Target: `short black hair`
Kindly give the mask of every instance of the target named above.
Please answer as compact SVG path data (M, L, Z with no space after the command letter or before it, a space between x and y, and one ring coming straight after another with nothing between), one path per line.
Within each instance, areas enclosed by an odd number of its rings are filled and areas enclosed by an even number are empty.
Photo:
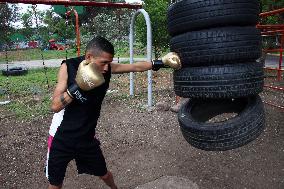
M86 48L86 52L89 52L96 56L97 56L102 52L106 52L111 54L114 55L114 47L111 42L104 38L105 37L100 36L96 36L87 44Z

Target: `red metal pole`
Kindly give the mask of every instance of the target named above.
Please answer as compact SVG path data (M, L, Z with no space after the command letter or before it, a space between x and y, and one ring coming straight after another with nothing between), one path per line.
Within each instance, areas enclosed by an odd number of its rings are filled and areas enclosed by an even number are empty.
M67 12L66 13L67 16L70 16L71 14L71 12L73 12L75 16L76 20L76 26L75 24L76 32L76 37L77 51L77 55L80 56L80 43L81 45L80 40L80 35L79 20L79 16L76 10L74 9L71 10Z
M77 12L74 8L73 10L74 14L75 14L76 20L76 32L77 46L77 53L79 57L80 55L80 34L79 21L79 17Z
M277 81L280 81L281 79L281 72L282 74L281 70L282 66L281 68L282 62L282 60L283 56L282 58L283 53L284 52L280 51L279 63L278 67L277 76Z
M267 85L264 85L264 87L265 87L277 90L284 91L284 88L280 87L271 86Z
M267 12L262 13L258 16L262 17L265 17L276 14L283 12L284 12L284 8L280 8L282 9L279 9Z
M284 69L275 68L269 67L264 67L264 69L271 70L275 70L273 71L278 70L282 71L280 72L284 71Z
M267 52L283 52L283 49L265 49L262 51Z
M261 32L261 35L269 35L277 33L284 33L284 30L275 30L271 31L267 31Z
M0 4L1 2L12 3L16 3L33 4L37 4L56 5L60 5L79 6L87 6L104 7L123 8L134 9L138 9L142 8L142 4L137 4L119 3L102 2L88 1L80 1L62 0L0 0Z
M284 39L284 26L283 24L279 25L264 25L258 24L257 27L258 28L262 30L261 34L264 36L265 35L269 35L267 36L278 34L276 33L281 33L281 47L280 49L264 50L262 51L267 52L280 52L279 63L278 68L273 68L265 67L265 69L272 70L277 70L277 80L279 81L281 80L282 68L283 53ZM265 17L281 13L283 12L284 14L284 8L282 8L280 9L275 10L271 11L262 13L258 16L262 17ZM280 109L283 111L284 109L284 107L282 106L277 105L270 102L263 101L264 103L269 105ZM284 88L275 86L264 85L264 87L265 87L276 90L283 91L284 91Z
M276 105L269 102L263 101L264 103L269 105L280 109L284 111L284 107L282 106Z
M260 29L283 29L284 27L284 25L280 24L270 25L262 25L258 24L256 27Z

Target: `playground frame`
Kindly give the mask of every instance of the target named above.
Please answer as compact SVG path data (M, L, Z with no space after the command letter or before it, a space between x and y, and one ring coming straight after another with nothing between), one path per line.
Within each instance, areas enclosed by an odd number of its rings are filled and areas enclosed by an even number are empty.
M134 9L138 9L142 8L142 4L137 4L119 3L104 2L86 1L80 1L62 0L0 0L0 2L10 3L14 3L33 4L38 4L53 5L57 5L76 6L88 6L103 7L122 8Z
M282 77L282 73L284 69L282 69L283 60L284 44L284 24L270 24L262 25L260 22L257 26L257 28L261 30L261 34L263 37L280 35L280 46L279 48L271 49L263 49L263 54L274 52L279 52L279 60L278 67L276 68L268 67L264 67L265 70L269 70L276 71L277 73L277 81L281 81ZM280 8L282 9L279 9L267 12L264 12L260 14L260 18L266 18L266 17L284 13L284 8ZM284 88L282 87L270 85L264 85L264 87L273 90L284 92ZM274 107L284 110L284 106L277 105L270 102L263 101L265 103Z

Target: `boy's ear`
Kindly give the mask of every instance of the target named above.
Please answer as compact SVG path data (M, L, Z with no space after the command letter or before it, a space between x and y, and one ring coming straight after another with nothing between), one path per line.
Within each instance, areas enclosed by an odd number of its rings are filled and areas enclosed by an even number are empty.
M86 61L87 60L89 60L94 57L93 56L92 54L87 52L85 56Z

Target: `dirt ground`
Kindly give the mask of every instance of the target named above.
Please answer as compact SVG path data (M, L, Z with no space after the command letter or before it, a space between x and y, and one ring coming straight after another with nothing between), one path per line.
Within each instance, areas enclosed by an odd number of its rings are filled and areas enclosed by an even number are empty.
M165 176L176 176L186 178L197 184L200 189L284 189L284 111L265 105L266 115L266 128L259 138L245 146L232 150L221 152L210 152L197 149L186 142L180 132L176 113L169 111L162 111L156 108L149 112L145 108L146 101L145 92L145 79L136 83L136 91L140 91L136 98L128 98L126 89L128 78L123 76L114 77L111 88L113 93L106 97L102 108L101 117L97 129L98 137L101 141L103 150L109 169L114 173L116 181L120 189L133 189L138 186ZM46 156L48 131L51 120L52 114L44 117L39 117L29 122L16 119L12 113L0 106L1 123L0 130L0 188L6 188L13 189L20 188L37 189L46 188L48 184L44 172L44 167ZM108 188L98 178L87 175L77 175L75 163L70 162L64 183L66 189L99 189ZM171 74L154 76L154 102L166 102L170 105L174 105L175 97L171 84ZM273 92L266 90L261 94L264 99L279 99L283 102L283 92ZM124 87L125 91L120 89Z

